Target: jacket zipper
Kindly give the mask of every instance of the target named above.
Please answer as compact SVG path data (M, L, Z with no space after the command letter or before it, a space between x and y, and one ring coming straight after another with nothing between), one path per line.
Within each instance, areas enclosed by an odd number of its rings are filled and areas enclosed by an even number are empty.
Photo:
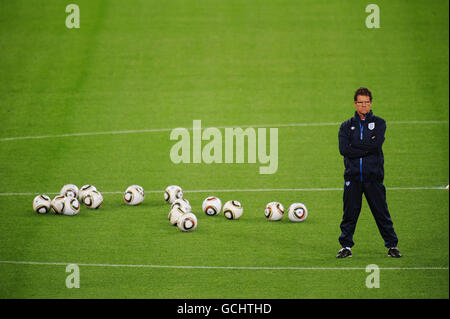
M362 183L363 181L363 170L362 161L362 157L360 157L360 179ZM359 120L360 130L360 139L362 142L363 138L363 127L364 127L361 120Z

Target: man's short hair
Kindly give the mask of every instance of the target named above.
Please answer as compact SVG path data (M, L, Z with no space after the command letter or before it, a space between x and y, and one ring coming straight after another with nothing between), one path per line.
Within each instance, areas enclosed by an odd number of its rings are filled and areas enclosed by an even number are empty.
M358 95L369 96L371 102L372 100L372 93L369 89L364 87L359 87L355 92L354 97L354 101L357 101L357 97Z

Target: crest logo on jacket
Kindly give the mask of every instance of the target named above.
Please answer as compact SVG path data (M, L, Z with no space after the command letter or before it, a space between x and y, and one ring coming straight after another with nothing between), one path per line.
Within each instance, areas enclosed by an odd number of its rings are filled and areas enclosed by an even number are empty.
M368 128L369 130L373 130L375 128L375 124L376 123L372 122L368 124Z

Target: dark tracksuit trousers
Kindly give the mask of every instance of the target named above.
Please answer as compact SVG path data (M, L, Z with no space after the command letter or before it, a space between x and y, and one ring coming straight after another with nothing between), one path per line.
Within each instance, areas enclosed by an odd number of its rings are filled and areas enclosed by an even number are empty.
M344 162L346 169L344 175L345 181L343 199L343 206L344 214L340 225L341 233L339 240L342 247L351 247L354 245L353 238L357 222L361 209L363 193L365 196L385 245L388 248L397 246L398 240L389 211L386 200L386 191L383 184L384 172L384 159L381 147L384 141L384 135L386 127L384 120L373 115L371 111L362 122L356 112L354 117L343 123L342 123L339 134L339 142L340 152L344 157Z
M379 182L372 182L350 181L350 183L345 183L343 199L344 205L344 214L340 225L341 233L339 240L342 247L352 247L354 244L353 239L353 235L355 231L357 221L361 210L362 196L364 194L376 222L377 226L387 248L396 247L398 242L398 239L395 232L386 201L386 193L384 185Z

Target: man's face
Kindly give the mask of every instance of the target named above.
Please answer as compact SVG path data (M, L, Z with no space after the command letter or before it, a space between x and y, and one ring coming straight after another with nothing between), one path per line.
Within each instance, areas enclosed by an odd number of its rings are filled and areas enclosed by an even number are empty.
M360 115L368 113L370 110L372 105L372 101L370 101L370 97L368 96L363 95L359 95L358 94L356 102L355 100L354 103L356 107L357 113Z

